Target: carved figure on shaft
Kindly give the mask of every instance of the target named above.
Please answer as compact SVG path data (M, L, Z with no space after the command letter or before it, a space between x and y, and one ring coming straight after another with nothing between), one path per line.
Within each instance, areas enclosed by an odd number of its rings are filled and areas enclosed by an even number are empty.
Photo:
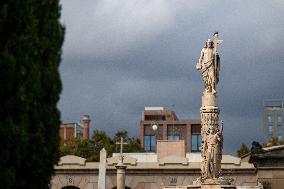
M212 126L211 126L208 131L208 132L205 137L204 144L203 152L204 162L204 172L203 179L207 179L209 178L214 179L219 177L220 171L220 166L222 156L221 155L223 138L222 137L222 127L221 130L217 129Z

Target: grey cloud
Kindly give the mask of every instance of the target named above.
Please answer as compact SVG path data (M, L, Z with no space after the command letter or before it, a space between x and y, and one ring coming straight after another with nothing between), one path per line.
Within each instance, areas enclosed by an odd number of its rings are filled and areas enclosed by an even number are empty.
M124 0L120 1L62 0L63 13L62 20L67 29L66 38L63 50L63 60L60 70L64 88L59 105L63 121L78 121L83 113L89 113L93 119L92 128L103 129L112 134L119 129L128 129L131 134L137 136L139 132L139 122L144 106L163 106L171 108L172 103L179 118L199 118L199 109L203 87L201 76L194 68L205 40L212 37L212 33L217 29L225 42L220 46L221 62L221 75L218 92L222 118L225 122L225 151L233 154L243 141L248 144L255 140L262 140L262 110L261 103L264 98L276 98L283 97L284 89L283 80L284 64L284 3L280 1L194 1L164 1L160 0L148 1L140 1Z

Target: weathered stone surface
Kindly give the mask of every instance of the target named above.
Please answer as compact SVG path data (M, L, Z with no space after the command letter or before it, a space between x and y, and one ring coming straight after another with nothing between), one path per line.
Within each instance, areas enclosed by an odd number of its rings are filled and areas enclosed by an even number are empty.
M200 180L203 184L207 179L214 179L219 177L221 169L222 152L223 142L223 134L222 136L223 126L219 128L219 113L218 102L216 92L217 85L219 80L220 60L217 50L218 44L222 43L218 38L218 33L215 33L213 42L209 39L204 47L201 52L201 55L197 64L196 67L201 72L204 84L204 90L202 98L201 113L201 120L202 130L201 128L202 143L201 156L202 154L201 171L202 176Z
M222 42L222 40L218 40L218 33L214 33L214 39L213 41L209 39L206 41L205 45L201 51L201 55L196 66L197 69L201 72L204 84L205 90L204 92L211 93L216 93L216 88L219 80L220 60L217 50L217 46Z
M185 157L186 154L185 149L185 140L158 140L157 143L157 156L158 160L159 160L163 158L168 156Z
M119 163L119 164L115 166L117 170L117 189L125 189L125 171L127 166Z
M218 184L203 184L202 186L201 184L201 189L222 189L220 185Z
M123 161L124 164L127 165L136 165L137 163L137 159L129 156L124 156ZM114 165L118 164L120 156L119 158L119 156L115 156L113 157L107 158L107 164L110 165Z
M86 161L86 159L76 156L72 155L69 155L61 157L59 163L58 162L59 167L61 165L79 165L84 166Z
M188 159L184 157L174 156L169 156L165 157L161 159L158 160L159 164L159 165L172 164L177 164L188 165Z
M98 188L99 189L106 189L106 161L107 153L105 149L103 148L100 152L100 157L99 172Z

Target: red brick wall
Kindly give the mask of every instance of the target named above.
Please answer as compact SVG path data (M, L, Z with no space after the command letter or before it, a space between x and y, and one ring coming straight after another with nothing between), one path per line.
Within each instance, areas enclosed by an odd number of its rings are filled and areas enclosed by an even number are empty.
M66 129L66 139L69 139L74 138L74 128L68 127Z
M64 127L60 127L60 139L63 140L64 140Z

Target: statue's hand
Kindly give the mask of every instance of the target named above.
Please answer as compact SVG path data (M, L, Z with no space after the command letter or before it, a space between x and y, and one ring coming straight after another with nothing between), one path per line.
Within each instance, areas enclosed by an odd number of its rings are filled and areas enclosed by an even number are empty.
M199 70L201 69L201 63L199 61L196 65L196 69Z

